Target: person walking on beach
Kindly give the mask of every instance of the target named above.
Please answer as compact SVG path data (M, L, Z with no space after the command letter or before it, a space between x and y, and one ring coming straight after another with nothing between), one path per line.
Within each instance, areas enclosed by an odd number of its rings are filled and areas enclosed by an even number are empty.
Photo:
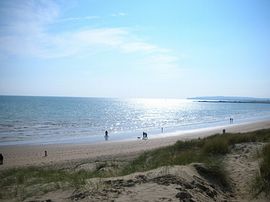
M107 142L108 138L108 131L106 129L105 133L105 136L104 137Z
M48 155L47 150L45 150L44 153L44 157L47 157Z

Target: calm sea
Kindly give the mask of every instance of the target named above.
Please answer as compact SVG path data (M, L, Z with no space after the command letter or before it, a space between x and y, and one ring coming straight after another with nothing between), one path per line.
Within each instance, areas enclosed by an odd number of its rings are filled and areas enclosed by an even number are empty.
M92 143L104 141L104 132L106 129L109 133L109 141L129 139L135 139L145 131L152 137L161 133L161 127L164 127L164 133L229 124L230 117L234 118L234 124L263 119L270 119L270 104L246 103L211 103L197 102L189 100L167 99L121 99L99 98L79 98L57 97L35 97L13 96L0 96L0 145L27 144L68 143L82 143L87 142Z

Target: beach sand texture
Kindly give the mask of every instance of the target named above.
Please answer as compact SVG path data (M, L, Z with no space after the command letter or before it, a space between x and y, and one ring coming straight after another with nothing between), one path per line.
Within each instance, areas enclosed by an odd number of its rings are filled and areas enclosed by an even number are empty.
M264 121L227 126L223 127L208 128L195 130L182 132L168 137L164 136L159 138L150 138L147 140L121 141L117 142L107 142L95 144L63 144L41 145L26 145L4 146L0 146L0 153L2 153L4 157L4 164L0 166L0 169L3 169L12 167L36 165L51 165L65 163L71 163L75 161L80 161L84 159L102 159L122 157L131 158L144 151L173 144L178 140L190 139L194 138L203 137L218 133L222 133L222 129L226 129L226 132L246 132L261 129L270 128L270 120ZM45 149L49 155L46 158L44 155Z

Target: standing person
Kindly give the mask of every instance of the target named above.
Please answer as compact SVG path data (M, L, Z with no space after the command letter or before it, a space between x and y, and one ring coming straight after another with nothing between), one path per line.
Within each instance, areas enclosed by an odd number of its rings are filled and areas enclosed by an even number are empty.
M147 134L146 132L143 132L143 140L144 140L148 139Z
M105 136L104 137L107 142L108 138L108 131L106 129L105 133Z
M163 127L161 127L161 133L163 133Z
M3 164L3 160L4 158L1 152L0 154L0 164L1 166Z

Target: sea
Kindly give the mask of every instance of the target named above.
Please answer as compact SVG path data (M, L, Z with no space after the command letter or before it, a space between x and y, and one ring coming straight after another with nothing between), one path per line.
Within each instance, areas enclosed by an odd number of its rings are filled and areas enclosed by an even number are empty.
M54 144L93 143L109 141L135 140L141 137L143 132L147 133L149 138L154 138L159 136L162 132L163 136L169 135L174 132L179 132L209 127L224 126L231 124L236 124L264 120L270 120L270 104L264 103L220 102L199 102L198 100L180 99L127 99L105 98L54 97L14 96L0 96L0 145L43 144ZM104 135L105 131L108 131L108 140L105 140ZM230 123L230 118L233 118L233 123Z

